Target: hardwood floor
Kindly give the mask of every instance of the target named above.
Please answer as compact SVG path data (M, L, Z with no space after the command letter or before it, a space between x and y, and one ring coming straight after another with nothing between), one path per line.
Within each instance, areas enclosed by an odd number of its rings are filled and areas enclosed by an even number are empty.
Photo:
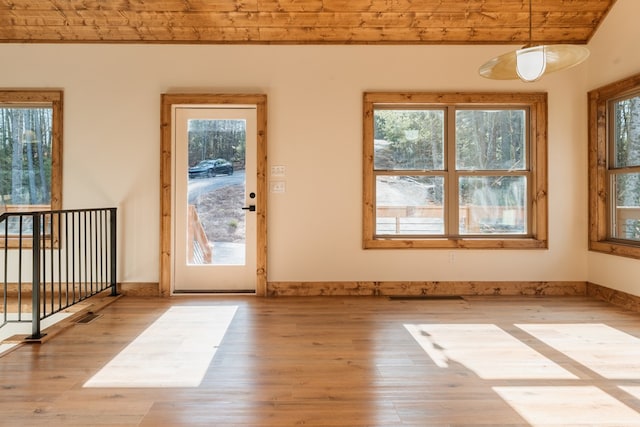
M640 315L588 297L467 297L463 299L418 300L375 297L313 297L263 298L243 296L154 298L123 297L103 309L92 323L72 325L44 344L26 344L0 358L0 425L5 426L386 426L548 426L555 425L640 426ZM236 312L198 387L87 387L83 386L135 339L150 333L148 328L172 307L238 306ZM162 351L145 355L138 350L139 357L162 357ZM188 342L183 363L189 364ZM176 366L165 366L167 373Z

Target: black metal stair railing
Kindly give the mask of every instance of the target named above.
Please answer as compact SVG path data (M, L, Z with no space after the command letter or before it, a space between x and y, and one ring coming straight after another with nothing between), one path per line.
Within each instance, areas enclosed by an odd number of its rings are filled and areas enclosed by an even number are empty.
M117 215L116 208L87 209L27 212L5 212L0 215L0 251L2 255L4 303L3 307L4 319L3 326L10 322L32 322L30 339L42 338L41 321L95 295L111 289L111 295L117 295L116 283Z

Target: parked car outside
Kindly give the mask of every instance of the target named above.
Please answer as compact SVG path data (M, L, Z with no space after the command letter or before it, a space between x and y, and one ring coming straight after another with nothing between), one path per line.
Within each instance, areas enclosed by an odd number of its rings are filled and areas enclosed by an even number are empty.
M224 159L215 159L213 160L204 160L200 162L196 165L188 169L189 178L208 177L213 177L220 174L233 175L233 165L228 161Z

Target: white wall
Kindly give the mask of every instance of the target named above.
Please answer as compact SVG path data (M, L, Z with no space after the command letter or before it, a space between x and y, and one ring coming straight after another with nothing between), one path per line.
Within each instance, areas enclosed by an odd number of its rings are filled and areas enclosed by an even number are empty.
M159 210L159 94L170 91L257 92L269 95L269 164L287 166L286 193L269 195L268 279L272 281L389 280L587 280L586 113L585 90L588 64L548 76L534 84L486 80L476 74L479 66L492 57L515 48L513 46L184 46L0 44L0 85L10 88L53 87L64 89L65 103L63 207L68 208L114 206L120 207L121 253L119 280L126 282L154 282L158 280ZM371 91L545 91L549 93L549 212L550 250L457 250L451 263L449 250L361 250L362 150L362 92Z
M640 16L640 2L636 0L617 0L614 6L590 43L591 58L588 70L588 91L640 73L640 52L638 48L638 42L640 38L640 25L638 25L638 16ZM588 281L636 295L640 295L640 261L621 257L589 252L588 257Z

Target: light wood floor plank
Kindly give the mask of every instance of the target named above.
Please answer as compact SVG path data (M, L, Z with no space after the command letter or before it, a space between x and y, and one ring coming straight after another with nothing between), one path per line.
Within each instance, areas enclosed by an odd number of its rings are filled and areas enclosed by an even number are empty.
M462 300L392 300L381 297L313 297L259 298L247 296L196 297L160 298L124 297L103 309L97 319L87 324L75 324L45 343L25 345L0 357L0 426L352 426L534 426L557 421L559 417L569 423L587 408L597 417L591 425L605 427L607 411L611 409L629 426L640 425L640 380L633 371L626 378L618 369L614 378L607 378L601 366L587 366L593 358L584 357L577 361L568 341L560 345L543 335L533 336L522 325L600 324L640 339L640 315L587 297L469 297ZM162 388L108 387L87 388L83 385L171 307L234 306L239 307L199 386ZM436 350L446 357L446 367L439 366L408 331L405 325L442 325L446 335L446 325L494 325L510 338L491 352L501 359L517 353L509 342L527 346L541 356L530 363L545 360L571 373L576 378L482 378L468 359L456 356L468 343L430 337ZM623 367L625 354L634 357L640 351L630 339L631 348L618 347L612 360ZM481 334L469 334L469 348L486 346ZM565 390L586 398L563 406ZM589 342L587 326L575 343ZM595 328L605 343L607 328ZM475 360L485 368L495 360ZM562 332L571 335L571 329L563 325Z

